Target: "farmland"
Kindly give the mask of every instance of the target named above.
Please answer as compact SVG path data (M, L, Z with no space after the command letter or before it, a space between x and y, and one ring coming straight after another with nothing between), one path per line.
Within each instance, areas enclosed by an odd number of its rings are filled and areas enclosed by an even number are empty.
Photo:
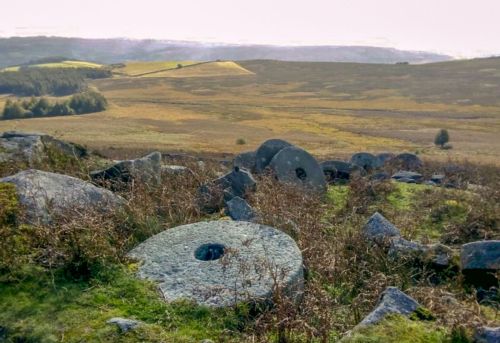
M125 64L124 72L112 78L92 81L92 85L104 94L111 105L107 111L90 115L0 122L0 130L12 130L41 131L86 145L112 156L134 155L155 149L163 151L177 151L223 155L253 149L267 138L280 137L302 146L321 157L334 156L343 157L357 151L416 151L425 158L441 160L452 158L491 163L498 161L500 142L500 59L491 58L466 61L456 61L422 65L387 65L369 64L265 61L219 62L191 65L187 62L146 62ZM433 146L434 134L441 128L446 128L450 133L453 149L444 151ZM246 144L236 144L237 139L243 139ZM0 96L0 107L7 96ZM183 64L183 68L174 68L179 63Z

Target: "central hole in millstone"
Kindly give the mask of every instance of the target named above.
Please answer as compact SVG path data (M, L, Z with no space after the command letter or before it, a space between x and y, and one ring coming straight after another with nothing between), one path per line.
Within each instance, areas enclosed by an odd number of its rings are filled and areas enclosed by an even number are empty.
M197 248L194 254L196 259L203 261L210 261L219 259L224 255L225 247L224 245L217 243L208 243L202 245Z
M302 168L298 168L294 171L296 172L296 176L301 180L305 180L307 178L307 174L305 170Z

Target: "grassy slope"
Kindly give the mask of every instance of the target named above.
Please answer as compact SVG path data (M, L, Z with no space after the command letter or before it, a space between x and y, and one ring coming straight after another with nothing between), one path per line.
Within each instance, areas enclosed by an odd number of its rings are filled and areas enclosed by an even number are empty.
M120 78L98 81L94 83L113 104L107 112L80 118L36 119L19 122L0 122L0 130L13 128L44 131L58 135L64 132L67 138L98 148L133 149L140 143L144 150L154 149L217 152L234 152L256 148L263 140L273 137L280 137L305 147L319 156L343 156L362 150L377 152L386 150L399 151L404 150L417 151L434 159L465 158L485 162L497 162L499 155L500 106L498 95L500 84L500 59L449 62L426 65L374 65L343 63L311 63L260 61L240 62L241 66L256 75L195 78ZM449 151L436 150L432 144L435 133L441 127L449 129L454 150ZM167 72L171 75L186 76L201 65ZM247 146L235 145L237 138L243 138L248 142Z
M124 67L117 68L113 71L129 76L133 76L160 71L158 70L172 69L176 68L179 63L184 66L188 66L193 64L200 63L195 61L167 61L145 62L139 61L135 62L131 61L132 62L126 62Z

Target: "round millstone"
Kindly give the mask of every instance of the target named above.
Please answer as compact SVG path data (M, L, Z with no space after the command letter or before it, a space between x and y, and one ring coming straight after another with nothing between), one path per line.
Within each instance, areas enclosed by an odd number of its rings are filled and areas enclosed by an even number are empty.
M301 253L293 239L284 233L268 226L245 222L221 221L211 221L185 225L167 230L150 238L129 252L129 256L142 262L138 271L138 277L159 282L159 287L167 301L186 299L194 301L199 304L214 307L231 306L240 302L265 302L270 300L276 284L273 280L277 278L278 284L293 298L300 296L303 286L303 265Z
M323 170L314 157L304 150L294 146L283 149L275 155L269 166L274 172L280 182L286 183L298 186L314 191L322 192L326 191L326 182Z
M268 165L276 154L284 148L292 146L291 144L283 140L279 139L270 139L261 144L261 146L257 149L256 153L255 168L257 173L263 172Z

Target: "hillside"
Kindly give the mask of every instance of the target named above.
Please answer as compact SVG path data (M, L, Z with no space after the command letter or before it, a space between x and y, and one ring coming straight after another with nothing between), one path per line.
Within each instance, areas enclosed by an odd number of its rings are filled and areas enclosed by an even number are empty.
M52 56L66 56L73 59L96 61L103 63L115 63L129 60L140 61L184 60L205 61L221 59L228 60L270 59L300 61L325 61L375 63L393 63L405 61L412 63L422 63L449 60L449 56L423 52L404 51L388 48L353 46L285 46L255 45L235 45L193 42L154 40L102 39L93 39L50 37L15 37L11 38L0 38L0 67L22 64L31 60Z
M119 77L97 80L90 82L109 100L110 106L105 112L76 117L33 119L20 121L10 120L0 122L0 130L20 129L58 134L121 158L129 149L196 152L213 153L232 153L254 148L260 141L277 136L294 141L319 156L344 155L359 151L415 151L429 159L444 160L451 158L466 159L477 162L498 163L500 155L500 101L498 97L500 85L500 60L494 58L421 65L397 65L264 61L239 61L238 65L254 74L201 77L184 77L195 71L200 75L200 68L215 67L217 62L149 75L169 77ZM434 135L441 128L449 129L453 150L441 150L433 146ZM0 97L0 109L6 100ZM246 144L235 144L241 138ZM133 142L141 142L140 147Z
M91 68L96 69L103 68L104 65L96 63L84 61L74 60L61 60L61 61L45 63L32 63L15 66L7 67L0 70L0 72L5 71L18 71L22 68L70 68L74 69L83 68Z

